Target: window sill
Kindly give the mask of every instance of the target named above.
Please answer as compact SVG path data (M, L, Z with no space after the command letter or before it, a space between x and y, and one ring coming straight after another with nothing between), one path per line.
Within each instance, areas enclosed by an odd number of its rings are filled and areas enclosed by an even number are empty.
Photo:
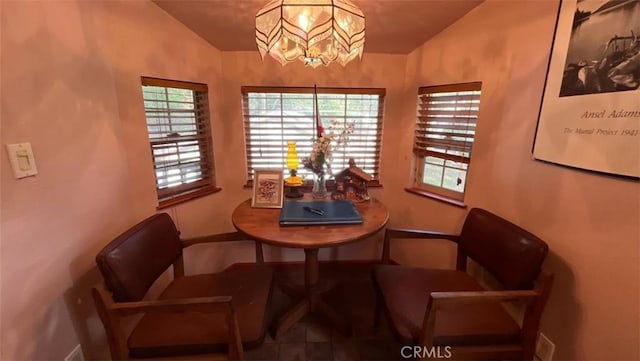
M220 192L222 189L218 187L208 187L178 195L159 201L159 205L157 207L158 210L168 208L191 200L215 193Z
M463 201L444 196L418 188L405 188L406 192L432 199L451 205L461 208L466 209L467 205Z

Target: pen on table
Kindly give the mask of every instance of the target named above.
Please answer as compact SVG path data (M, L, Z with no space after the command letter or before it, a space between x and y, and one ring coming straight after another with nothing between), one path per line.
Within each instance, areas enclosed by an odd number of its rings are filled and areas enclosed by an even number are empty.
M306 206L302 208L304 209L304 210L321 216L324 215L324 211L323 211L319 209L313 208Z

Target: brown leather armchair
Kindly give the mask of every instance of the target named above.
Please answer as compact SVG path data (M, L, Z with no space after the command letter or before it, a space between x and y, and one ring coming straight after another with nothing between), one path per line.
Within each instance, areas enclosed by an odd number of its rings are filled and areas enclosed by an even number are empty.
M262 264L262 250L260 244L256 243L257 266L233 269L214 274L184 275L183 249L196 243L242 240L247 239L239 233L235 232L182 240L172 220L165 212L150 217L129 229L105 246L95 258L105 282L93 288L93 297L100 317L105 328L113 360L162 356L169 356L228 351L230 359L243 359L243 346L248 348L260 345L265 335L266 317L265 312L269 302L273 274L271 269ZM172 265L174 278L156 300L143 300L152 284ZM142 316L127 338L123 325L123 317L137 314Z
M541 271L541 265L548 252L547 244L531 233L483 209L475 208L469 212L459 235L417 230L387 229L383 246L383 264L373 269L373 277L378 296L376 311L375 324L379 325L379 316L384 305L390 325L398 339L405 345L418 346L417 353L404 352L420 358L434 357L438 351L441 357L449 356L454 359L487 360L532 360L541 316L549 294L553 278L551 274ZM445 239L457 243L457 259L456 270L431 269L394 265L390 265L390 240L395 238L420 238ZM481 283L466 272L468 257L484 268L494 279L503 286L501 290L487 290ZM520 323L503 306L504 301L525 304L524 318Z

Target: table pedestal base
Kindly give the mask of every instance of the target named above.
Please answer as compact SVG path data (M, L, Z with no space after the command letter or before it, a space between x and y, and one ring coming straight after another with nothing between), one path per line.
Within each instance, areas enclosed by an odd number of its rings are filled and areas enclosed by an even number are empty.
M334 288L333 284L318 284L318 248L307 248L305 251L305 286L297 286L287 282L281 284L280 289L286 294L295 299L299 299L299 302L277 320L274 329L274 338L277 338L284 333L292 326L306 315L312 312L317 313L329 321L332 326L345 337L351 337L351 326L342 315L341 315L328 304L321 299L321 295Z

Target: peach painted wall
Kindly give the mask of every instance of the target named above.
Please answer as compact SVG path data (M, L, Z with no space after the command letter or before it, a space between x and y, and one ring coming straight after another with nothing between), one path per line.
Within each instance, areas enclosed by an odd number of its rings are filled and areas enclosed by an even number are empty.
M549 243L550 253L544 267L556 275L555 285L543 319L542 330L556 345L555 360L636 360L640 358L639 299L640 185L636 182L569 169L532 160L531 150L558 5L558 1L508 1L488 0L409 55L406 74L407 96L415 97L418 86L474 81L483 81L478 127L467 186L466 203L471 207L483 207L507 218L538 235ZM384 172L384 199L391 211L392 224L413 227L431 226L444 230L458 229L466 211L399 191L409 180L406 170L411 169L411 127L415 106L415 99L412 106L402 107L408 112L398 120L397 154L385 153L385 164L395 163L404 172ZM395 257L403 262L418 263L414 246L400 246Z
M1 191L1 290L2 360L61 360L81 340L88 358L104 357L104 331L94 312L88 288L99 278L95 272L94 257L99 249L133 223L155 212L154 183L146 134L140 88L140 75L205 82L211 85L213 94L219 94L220 53L151 2L3 2L1 24L1 115L2 120ZM14 180L4 149L6 143L31 142L39 173L37 177Z

